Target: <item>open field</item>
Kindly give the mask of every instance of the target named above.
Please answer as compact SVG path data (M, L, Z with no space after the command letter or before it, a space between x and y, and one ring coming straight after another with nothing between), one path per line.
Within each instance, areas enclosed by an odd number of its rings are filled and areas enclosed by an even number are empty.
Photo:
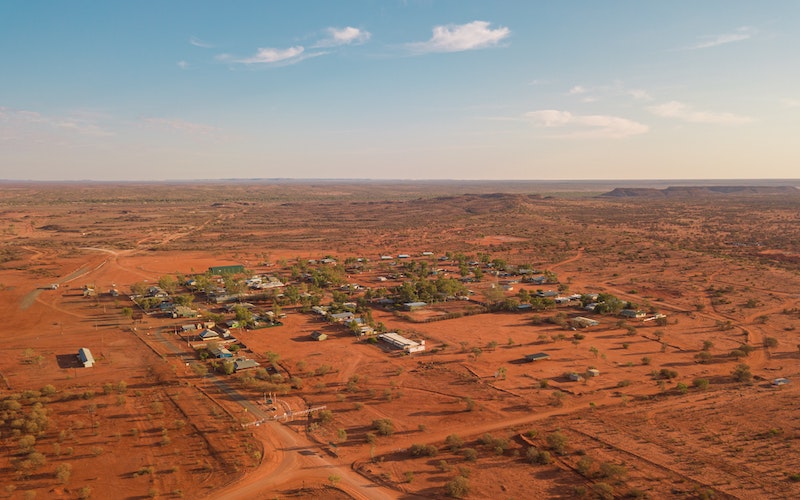
M800 195L789 192L739 194L599 197L610 185L285 182L165 184L11 184L0 186L0 311L5 326L0 361L0 496L11 498L440 498L448 492L475 498L800 498L800 335ZM185 324L250 318L188 282L215 266L242 265L252 274L275 277L288 286L235 301L252 303L254 312L273 312L282 324L265 328L230 327L235 353L257 361L261 368L225 375L225 364L192 347L209 345ZM377 328L425 341L425 351L406 355L310 310L319 304L354 313ZM130 296L155 284L169 289L202 315L196 319L167 317L154 306L144 311ZM377 302L411 282L434 282L463 287L417 309ZM649 319L591 313L582 307L592 294L614 298ZM549 291L580 298L560 305L530 298ZM97 363L85 369L74 356L82 346L90 348ZM597 320L597 326L573 327L576 316ZM209 287L242 285L208 276ZM533 353L547 353L550 359L524 362ZM328 335L323 342L310 339L314 330ZM775 387L777 377L791 382Z

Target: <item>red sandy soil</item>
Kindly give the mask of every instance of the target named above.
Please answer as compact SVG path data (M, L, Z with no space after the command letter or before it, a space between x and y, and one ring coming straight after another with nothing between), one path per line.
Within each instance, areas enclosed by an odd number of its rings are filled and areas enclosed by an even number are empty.
M0 304L6 335L0 360L2 419L0 474L8 498L175 498L442 498L445 485L459 475L467 477L471 498L573 498L582 494L647 495L653 498L791 498L800 496L800 470L798 405L800 280L796 263L773 255L798 255L797 199L734 197L726 204L689 200L609 200L508 195L422 196L409 201L378 185L366 193L352 186L284 187L199 186L110 187L29 187L4 191ZM288 277L298 259L368 257L368 269L347 279L372 288L399 284L376 280L394 269L378 255L407 253L418 257L422 251L490 256L555 272L569 293L604 292L668 315L666 326L599 316L600 326L579 330L586 337L573 343L574 332L544 321L558 313L588 315L574 307L541 312L479 314L422 323L443 313L468 312L473 302L453 301L408 314L373 308L373 318L391 330L426 342L427 352L407 356L355 338L348 330L286 305L282 327L234 332L248 355L267 365L266 352L276 353L279 378L303 386L278 395L279 410L271 411L254 373L198 376L196 354L175 331L188 321L147 316L133 321L122 314L131 284L205 271L210 265L245 264L250 270ZM324 405L327 413L242 427L262 418ZM733 381L730 372L743 361L756 377L751 385ZM98 362L91 369L76 366L75 352L89 346ZM41 406L47 413L47 429L31 428L27 416ZM478 301L497 279L489 275L469 285ZM529 448L551 451L552 464L529 464ZM564 374L598 368L601 376L571 383ZM377 435L372 422L389 418L395 429L390 436ZM435 456L413 457L408 450L414 444L435 446ZM567 440L562 454L552 449L548 437L557 432ZM549 352L551 360L523 364L525 354ZM516 284L509 295L557 286ZM754 350L739 361L728 354L745 343ZM430 261L452 277L459 277L457 265ZM651 373L674 369L677 377L659 382ZM709 363L697 362L705 341L711 341ZM452 434L465 442L458 451L445 443ZM330 335L318 343L307 336L315 329ZM769 382L785 376L793 382L778 388ZM93 284L99 294L85 298L82 288ZM701 377L710 383L705 390L692 385ZM463 448L475 449L475 459L464 457ZM107 293L114 286L124 294L117 298ZM68 479L56 473L71 465ZM41 289L58 282L58 290Z

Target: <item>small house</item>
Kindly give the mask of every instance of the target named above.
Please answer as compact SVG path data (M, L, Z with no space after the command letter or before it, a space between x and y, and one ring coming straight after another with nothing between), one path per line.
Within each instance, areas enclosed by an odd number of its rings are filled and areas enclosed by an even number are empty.
M643 318L647 315L644 311L631 309L624 309L620 311L619 315L625 318L634 319L639 319Z
M588 376L593 377L597 377L600 375L600 371L597 369L593 368L589 368L586 373Z
M225 347L212 345L208 349L209 353L216 358L233 358L233 353Z
M199 335L200 339L204 341L219 340L220 336L219 335L216 331L208 329L204 329Z
M408 303L404 303L403 306L406 310L411 311L413 311L424 307L428 304L424 302L410 302Z

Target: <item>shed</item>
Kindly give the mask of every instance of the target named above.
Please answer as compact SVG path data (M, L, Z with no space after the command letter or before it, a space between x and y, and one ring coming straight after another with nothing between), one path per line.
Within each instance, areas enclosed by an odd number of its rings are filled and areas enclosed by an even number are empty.
M533 353L535 354L530 354L525 356L525 361L529 362L533 362L537 361L550 359L550 355L546 353Z
M425 307L428 304L425 302L407 302L409 303L404 303L403 305L405 309L411 311Z
M599 370L594 368L589 368L591 369L587 369L587 375L591 377L597 377L600 375L600 371Z
M80 348L78 351L77 356L79 360L83 365L85 367L92 367L95 361L92 354L88 348Z
M254 360L245 358L237 358L234 362L234 371L239 371L247 369L257 368L261 364Z
M773 385L776 386L780 386L785 385L789 383L789 379L785 378L777 378L773 380Z
M323 341L327 339L329 337L324 332L314 330L310 335L310 337L314 340L319 341Z

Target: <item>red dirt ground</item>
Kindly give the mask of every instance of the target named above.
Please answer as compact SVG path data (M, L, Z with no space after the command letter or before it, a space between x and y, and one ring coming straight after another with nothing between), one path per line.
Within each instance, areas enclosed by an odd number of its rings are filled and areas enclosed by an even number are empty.
M431 192L398 195L387 187L269 186L99 186L25 186L3 192L0 308L6 332L0 359L4 493L11 498L221 498L441 498L452 479L465 476L472 498L569 498L607 494L672 498L790 498L800 496L800 470L798 405L800 280L796 263L773 256L800 254L796 199L733 197L726 205L691 199L653 201L511 195L437 197ZM378 260L381 254L478 253L555 272L568 293L604 292L666 314L666 326L599 316L600 325L578 331L586 337L572 342L575 332L545 321L559 312L587 315L573 307L541 312L488 313L430 322L421 321L477 305L456 300L408 314L373 308L372 317L392 331L426 341L427 352L406 356L357 339L342 326L328 324L294 306L284 306L283 327L234 331L248 355L267 365L266 352L276 353L279 378L303 386L278 395L281 411L272 412L260 402L264 385L249 374L198 376L198 357L174 331L187 321L146 316L133 321L122 314L131 284L205 271L211 265L239 264L287 278L298 259L368 257L369 267L348 280L370 287L392 286L399 281L378 282L393 267ZM261 417L323 405L329 413L242 428ZM756 377L751 385L734 382L730 372L743 361ZM89 346L98 362L91 368L77 367L75 352ZM479 301L497 279L489 274L470 286ZM552 464L529 464L529 448L551 451ZM571 383L564 374L598 368L601 376ZM390 436L377 435L372 422L389 418L395 429ZM408 451L412 445L436 447L429 456L413 457ZM525 354L549 352L551 360L523 364ZM556 286L516 284L508 295ZM567 440L562 454L553 449L550 436L557 432ZM705 340L712 342L709 362L697 362ZM744 344L754 350L738 361L729 353ZM46 411L47 428L33 427L34 413ZM307 335L315 329L329 334L328 340L314 343ZM652 372L675 370L675 378L659 382ZM430 261L458 278L458 266ZM445 439L456 434L465 444L450 448ZM777 388L770 381L785 376L793 382ZM82 287L92 284L99 294L85 297ZM708 389L693 387L696 379L708 380ZM731 219L730 213L748 213L748 218ZM124 293L112 298L112 286ZM41 289L58 282L58 290Z

